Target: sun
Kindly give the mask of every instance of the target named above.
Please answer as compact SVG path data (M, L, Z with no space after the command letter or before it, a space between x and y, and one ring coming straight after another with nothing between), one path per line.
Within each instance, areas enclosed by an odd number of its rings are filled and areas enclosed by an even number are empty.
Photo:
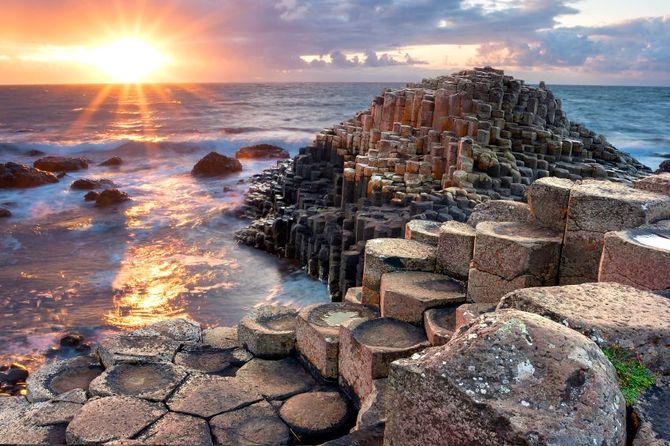
M160 69L169 63L170 58L149 41L141 38L132 37L118 39L95 48L91 53L89 62L96 68L106 74L111 82L122 83L131 83L150 82Z

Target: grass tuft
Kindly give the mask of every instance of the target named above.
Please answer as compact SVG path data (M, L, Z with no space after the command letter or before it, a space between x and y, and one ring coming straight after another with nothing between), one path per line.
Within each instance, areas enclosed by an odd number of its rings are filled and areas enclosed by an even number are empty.
M627 405L631 406L636 403L644 391L645 391L653 385L656 379L655 375L636 358L636 355L617 345L615 345L602 349L605 355L613 365L618 375L619 386Z

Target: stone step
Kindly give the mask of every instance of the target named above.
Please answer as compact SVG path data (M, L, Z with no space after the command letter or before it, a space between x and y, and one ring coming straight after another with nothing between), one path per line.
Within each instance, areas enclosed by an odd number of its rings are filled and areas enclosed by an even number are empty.
M295 309L285 306L263 305L248 313L240 322L238 326L238 339L241 344L255 355L264 358L276 358L289 355L295 349L295 319L298 313Z
M381 278L384 273L399 271L420 271L433 272L436 264L436 247L412 240L385 238L369 240L366 245L363 275L363 285L362 300L364 304L379 305Z
M503 295L516 289L529 287L554 285L557 283L562 239L561 235L549 229L532 226L526 223L512 222L494 222L490 221L477 224L473 259L468 278L468 298L477 303L497 303Z
M616 282L648 290L670 290L670 219L655 225L647 225L623 231L609 232L605 234L603 248L598 277L598 282Z
M571 190L568 207L563 250L562 248L559 284L563 285L597 281L605 233L612 231L624 230L670 218L670 196L663 195L633 188L620 183L592 180L585 180L574 185Z
M670 351L667 347L670 343L670 299L653 293L617 283L588 283L577 285L524 289L511 292L503 298L498 306L498 310L509 308L536 313L561 323L582 333L603 347L617 345L637 355L650 369L670 375Z
M353 320L340 326L340 355L339 359L340 385L351 391L354 400L360 402L373 390L373 380L387 377L390 363L397 359L409 356L416 352L429 346L424 331L420 328L399 320L385 317L370 320L360 319Z
M464 302L466 297L462 284L444 275L424 272L405 271L382 274L380 293L381 297L380 306L382 317L390 317L416 325L423 326L423 314L426 309Z
M339 326L348 321L359 318L372 319L379 316L378 311L372 307L344 302L338 303L314 304L303 308L296 319L296 344L300 353L323 378L333 380L338 378L339 338Z

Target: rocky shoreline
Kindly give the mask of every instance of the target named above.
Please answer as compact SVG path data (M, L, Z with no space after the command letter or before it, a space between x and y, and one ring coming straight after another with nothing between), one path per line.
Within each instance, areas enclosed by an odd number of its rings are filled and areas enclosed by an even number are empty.
M654 174L592 132L569 121L546 86L535 89L488 67L428 81L375 98L370 110L318 135L315 144L254 178L239 215L256 219L237 236L243 242L300 262L311 276L327 282L334 301L298 309L272 305L257 307L235 327L202 328L194 321L176 318L102 340L91 355L49 363L28 377L25 396L0 398L0 444L248 444L406 445L670 445L670 173Z

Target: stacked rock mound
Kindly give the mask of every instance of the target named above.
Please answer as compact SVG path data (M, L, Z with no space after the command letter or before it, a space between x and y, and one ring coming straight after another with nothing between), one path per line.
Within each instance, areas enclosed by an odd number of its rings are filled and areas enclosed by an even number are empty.
M570 122L561 108L561 101L543 84L535 88L492 68L480 68L430 80L398 90L388 90L373 99L370 109L359 113L350 120L318 133L314 146L302 149L292 164L287 161L256 178L247 197L245 214L259 219L239 234L239 239L245 243L301 261L312 276L327 280L334 298L341 299L348 288L361 284L363 249L367 240L382 237L402 237L406 223L411 219L466 222L477 205L492 199L507 199L518 202L525 201L529 185L535 180L546 177L556 177L568 180L601 179L628 183L651 172L629 156L611 146L605 139L579 124Z

